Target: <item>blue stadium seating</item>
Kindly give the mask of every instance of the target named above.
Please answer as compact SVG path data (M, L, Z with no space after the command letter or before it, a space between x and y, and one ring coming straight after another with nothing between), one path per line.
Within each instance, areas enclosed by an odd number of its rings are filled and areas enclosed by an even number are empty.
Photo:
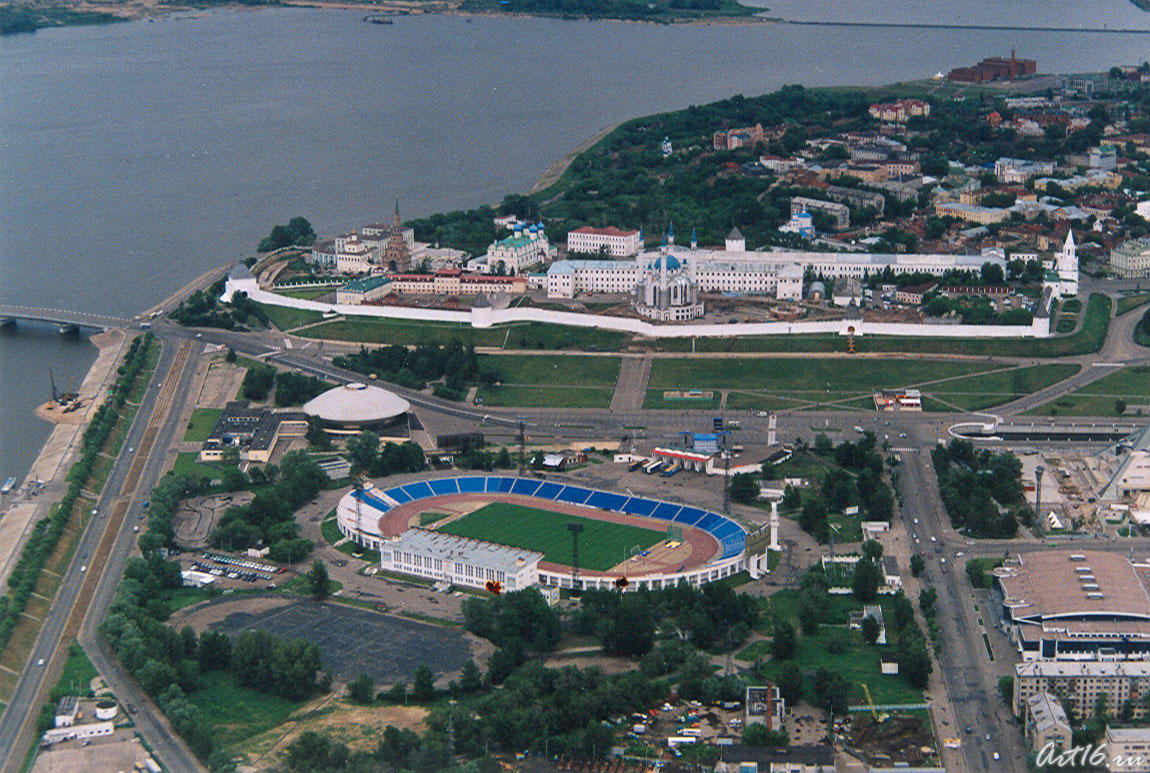
M612 511L619 511L628 498L622 495L599 491L594 491L586 504L602 509Z
M386 490L385 494L390 497L398 503L402 504L407 502L412 501L412 497L408 494L400 487L396 487L391 489Z
M385 490L386 495L400 504L426 498L461 493L508 493L592 506L600 509L668 521L684 526L698 528L712 535L719 544L721 551L720 559L727 559L738 555L745 549L747 532L734 521L721 515L698 508L557 483L532 479L501 476L465 476L415 482ZM359 492L360 500L382 513L392 508L387 503L367 492Z
M537 498L554 500L564 487L559 484L551 482L544 482L539 488L535 495Z
M482 477L465 477L456 479L461 493L481 493L485 491L485 483L486 479Z
M520 495L531 496L537 492L541 484L540 481L521 479L515 479L511 489L511 493Z
M566 486L556 499L575 504L584 504L592 494L591 490L570 486Z
M410 495L413 500L424 499L433 496L432 490L427 482L422 481L409 484L403 487L406 492Z
M691 507L683 507L679 514L674 517L674 522L689 526L692 526L700 521L707 515L706 511Z
M457 479L451 478L433 480L429 482L430 487L433 493L438 496L444 495L455 494L459 493Z
M643 516L650 516L658 505L655 501L636 497L632 497L619 509L625 513Z

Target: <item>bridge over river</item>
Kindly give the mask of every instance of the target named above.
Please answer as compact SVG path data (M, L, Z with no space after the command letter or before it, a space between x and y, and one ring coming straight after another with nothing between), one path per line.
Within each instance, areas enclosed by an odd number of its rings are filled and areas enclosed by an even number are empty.
M62 333L84 328L92 328L102 330L114 328L125 328L133 325L133 321L123 318L63 309L0 304L0 326L12 325L20 321L46 322L57 325Z

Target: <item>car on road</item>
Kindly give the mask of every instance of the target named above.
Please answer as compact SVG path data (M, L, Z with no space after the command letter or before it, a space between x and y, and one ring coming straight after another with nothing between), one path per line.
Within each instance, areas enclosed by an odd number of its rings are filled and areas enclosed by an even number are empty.
M44 666L45 662L46 661L42 658L41 658L36 661L36 665L39 666Z
M997 761L1001 759L999 752L995 751L992 756L995 761Z
M930 538L930 539L932 543L936 543L937 541L936 537L932 535Z
M991 740L991 736L989 733L985 735L985 739L986 741L990 741Z
M134 452L134 447L129 447L127 452L130 454Z
M973 733L973 728L970 726L966 726L965 731L968 735Z
M918 523L919 525L919 520L917 517L913 519L913 523L917 525Z
M81 573L86 572L87 567L86 565L82 565L80 571L83 572Z

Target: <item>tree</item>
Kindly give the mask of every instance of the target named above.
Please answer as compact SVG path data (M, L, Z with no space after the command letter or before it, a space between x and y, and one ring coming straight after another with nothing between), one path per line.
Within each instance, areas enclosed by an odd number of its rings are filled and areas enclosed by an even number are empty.
M792 661L784 664L775 674L775 684L778 688L781 696L789 706L794 706L802 699L804 687L802 669Z
M421 664L416 670L413 676L413 682L411 694L412 699L417 702L426 702L431 700L435 696L434 679L432 671L426 664Z
M997 685L999 693L1006 705L1013 705L1013 677L1009 675L1005 675L999 679Z
M358 704L368 705L374 702L375 693L374 690L374 683L370 676L366 674L361 674L360 676L348 683L348 694L350 699Z
M228 363L235 363L237 359L237 354L233 348L229 347L225 356L225 361Z
M793 657L796 647L796 639L793 627L788 621L778 621L775 626L774 635L771 644L771 652L776 660L787 660Z
M1116 399L1114 406L1114 411L1116 415L1123 415L1127 409L1127 405L1124 400L1120 399Z
M230 467L223 473L222 484L225 491L232 492L237 491L245 487L248 482L248 476L242 471L235 467Z
M789 740L786 730L774 731L770 730L765 723L754 723L746 726L742 733L742 742L748 746L771 747L788 746Z
M855 566L852 588L855 598L862 603L868 603L874 601L877 596L877 591L882 579L882 575L876 564L870 560L862 559Z
M881 627L878 621L874 616L869 615L863 618L861 625L861 632L864 639L868 644L874 644L877 640L881 631Z
M883 556L883 547L881 543L874 539L869 539L863 542L862 549L864 559L870 561L877 561Z
M470 659L463 665L461 672L460 685L461 691L468 694L476 692L482 687L482 681L480 672L474 661Z
M899 666L900 672L912 686L924 690L928 684L933 665L924 640L916 634L900 640L896 655Z
M331 584L326 566L321 560L317 559L313 563L311 569L305 576L310 593L313 598L317 600L325 600L330 594Z
M321 450L329 450L332 446L331 440L324 428L322 422L317 416L308 416L308 428L305 435L305 439L311 446Z
M824 668L819 668L814 675L812 703L828 712L843 714L848 710L851 685L842 675Z
M995 263L987 262L981 266L981 278L984 285L993 286L998 286L1004 284L1005 280L1004 273L1002 267Z
M347 448L348 458L354 468L361 471L368 471L376 467L379 451L380 439L374 432L364 431L347 441Z
M730 499L743 504L753 504L758 498L760 493L759 476L753 473L737 473L732 478L729 485L730 489Z
M920 576L925 567L925 562L923 557L916 553L911 556L910 563L910 568L912 575L916 578Z

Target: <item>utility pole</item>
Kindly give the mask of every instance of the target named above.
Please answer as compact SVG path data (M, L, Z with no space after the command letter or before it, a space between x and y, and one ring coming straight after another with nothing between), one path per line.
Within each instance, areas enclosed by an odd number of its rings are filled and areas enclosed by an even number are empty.
M567 529L571 533L573 542L572 549L572 588L573 592L578 591L579 573L578 538L583 528L583 523L574 522L567 525Z
M723 460L724 467L723 514L730 514L729 498L730 480L729 468L730 470L730 446L729 439L730 435L727 431L723 431L719 434L718 441L718 445L721 456Z
M1042 522L1041 509L1041 483L1044 472L1044 466L1038 465L1035 472L1036 476L1036 496L1035 513L1036 523L1041 524Z
M363 533L362 520L362 505L361 501L364 486L362 476L356 475L353 479L353 485L355 493L356 520L357 524L357 533L354 542L362 548L363 545L361 541Z
M519 416L518 421L519 469L519 474L522 475L525 469L525 429L526 419Z

